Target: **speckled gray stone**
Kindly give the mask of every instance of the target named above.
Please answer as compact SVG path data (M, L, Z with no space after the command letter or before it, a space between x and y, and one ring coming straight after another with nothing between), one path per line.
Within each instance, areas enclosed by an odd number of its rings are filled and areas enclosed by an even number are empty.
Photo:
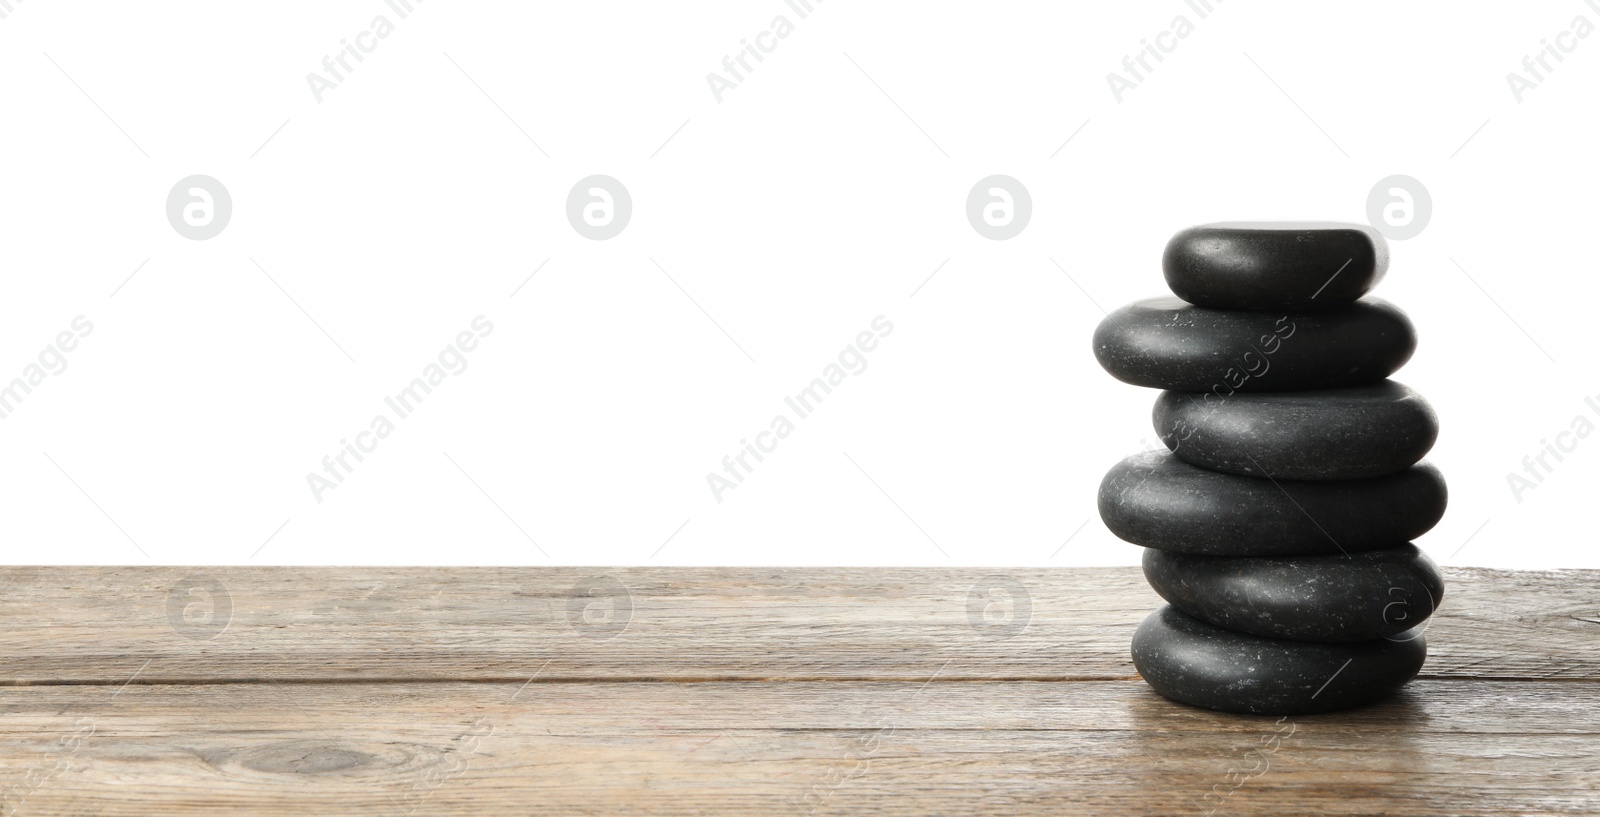
M1147 581L1164 599L1187 614L1218 627L1266 637L1319 642L1346 642L1399 637L1421 624L1433 613L1444 594L1443 581L1434 562L1411 543L1379 550L1308 557L1258 557L1202 556L1146 550L1142 564Z
M1369 550L1412 540L1432 528L1443 515L1448 500L1444 479L1435 467L1423 462L1392 475L1360 480L1271 480L1216 472L1193 466L1164 450L1136 454L1115 465L1102 480L1098 498L1099 513L1106 526L1120 538L1142 546L1186 553L1216 555L1311 555Z
M1178 232L1168 243L1163 254L1163 270L1170 289L1183 300L1207 308L1231 310L1312 310L1332 308L1359 299L1376 285L1388 269L1388 247L1382 236L1366 225L1319 222L1236 222L1201 225Z
M1420 635L1346 643L1317 643L1266 638L1217 628L1167 605L1150 615L1137 629L1132 640L1132 660L1142 676L1157 693L1181 703L1228 712L1284 716L1332 711L1367 704L1390 695L1418 673L1426 658L1426 640Z
M1355 385L1382 380L1402 367L1414 353L1417 341L1413 326L1403 311L1380 299L1368 298L1330 310L1311 312L1258 312L1205 309L1171 297L1144 299L1118 309L1103 319L1093 335L1093 350L1101 366L1119 380L1138 386L1222 395L1238 392L1289 391Z
M1221 472L1278 479L1337 480L1382 476L1404 470L1419 461L1433 447L1439 428L1435 412L1420 395L1396 381L1384 381L1373 385L1288 393L1238 394L1224 399L1170 391L1161 393L1154 406L1153 419L1158 434L1173 453L1190 464Z

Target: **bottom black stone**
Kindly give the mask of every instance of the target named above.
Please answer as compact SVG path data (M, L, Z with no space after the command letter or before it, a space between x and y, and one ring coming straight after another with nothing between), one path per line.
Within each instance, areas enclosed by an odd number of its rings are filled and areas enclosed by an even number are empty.
M1132 658L1137 669L1154 690L1165 697L1192 706L1237 713L1272 715L1312 714L1360 706L1389 696L1417 674L1426 658L1426 645L1419 629L1390 638L1348 643L1321 643L1281 640L1230 631L1199 621L1168 605L1149 616L1138 628L1132 640Z

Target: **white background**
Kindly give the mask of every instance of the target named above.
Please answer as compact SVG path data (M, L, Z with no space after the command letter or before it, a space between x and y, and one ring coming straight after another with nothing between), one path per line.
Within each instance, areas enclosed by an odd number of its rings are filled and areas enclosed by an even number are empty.
M1505 77L1580 16L1600 20L1581 0L1482 8L1446 3L1311 5L1228 0L1202 21L1184 2L917 4L828 0L802 21L780 0L678 4L427 2L402 21L379 0L255 3L11 1L0 47L0 380L17 376L80 313L95 329L0 425L5 561L23 563L202 563L1094 565L1136 563L1140 550L1109 535L1093 510L1097 483L1117 459L1156 444L1148 413L1156 393L1118 383L1096 366L1088 340L1104 309L1165 291L1158 260L1166 238L1189 223L1246 218L1364 220L1368 190L1391 173L1418 177L1433 194L1433 219L1419 237L1394 244L1392 270L1377 292L1413 316L1422 345L1398 378L1431 399L1444 425L1432 459L1450 479L1451 511L1421 543L1442 564L1600 567L1593 517L1600 440L1585 441L1519 502L1506 480L1598 395L1594 229L1600 36L1589 36L1518 103ZM705 480L880 314L895 330L743 483L717 503ZM305 481L481 313L495 326L467 361L319 504ZM963 214L968 189L995 172L1018 177L1032 193L1032 223L1009 241L980 238ZM211 241L180 238L163 212L168 190L191 173L219 178L234 199L232 222ZM591 242L567 224L565 196L580 177L613 175L630 189L635 213L617 238ZM1105 76L1182 14L1196 29L1119 104ZM319 103L305 77L382 13L396 29ZM782 13L796 29L719 103L705 77Z

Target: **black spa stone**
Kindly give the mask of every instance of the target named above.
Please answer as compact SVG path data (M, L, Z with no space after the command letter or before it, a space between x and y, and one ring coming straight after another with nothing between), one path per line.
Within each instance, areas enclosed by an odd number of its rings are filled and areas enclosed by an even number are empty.
M1260 557L1202 556L1146 550L1142 565L1148 582L1168 602L1190 616L1224 629L1272 638L1320 642L1350 642L1386 638L1404 638L1431 615L1444 595L1443 581L1433 561L1411 543L1379 550L1304 557Z
M1381 476L1399 472L1420 461L1437 439L1438 423L1434 411L1420 395L1396 381L1386 381L1365 386L1286 393L1238 394L1225 398L1169 391L1158 396L1153 413L1154 425L1163 442L1181 460L1203 468L1228 473L1285 480L1347 480Z
M1094 354L1104 369L1118 379L1134 385L1190 392L1210 392L1221 395L1237 392L1288 391L1355 385L1381 381L1404 365L1415 351L1417 339L1411 322L1401 310L1380 299L1368 298L1334 309L1311 312L1258 312L1205 309L1170 296L1137 301L1112 312L1098 325L1093 338Z
M1283 716L1333 711L1368 704L1390 695L1418 673L1426 657L1425 639L1412 632L1396 638L1346 643L1317 643L1266 638L1215 627L1167 605L1150 615L1137 629L1132 640L1132 661L1145 680L1157 693L1180 703L1227 712Z
M1099 513L1106 526L1121 539L1146 547L1191 554L1253 556L1311 555L1363 551L1409 541L1430 530L1442 517L1448 500L1444 477L1431 464L1421 463L1392 475L1358 480L1271 480L1216 472L1191 465L1164 450L1133 455L1114 466L1101 482L1098 498Z
M1380 281L1388 268L1388 247L1381 235L1369 227L1352 224L1308 222L1235 222L1201 225L1181 231L1168 242L1163 255L1163 270L1170 289L1185 301L1208 308L1231 310L1313 310L1334 308L1362 297Z

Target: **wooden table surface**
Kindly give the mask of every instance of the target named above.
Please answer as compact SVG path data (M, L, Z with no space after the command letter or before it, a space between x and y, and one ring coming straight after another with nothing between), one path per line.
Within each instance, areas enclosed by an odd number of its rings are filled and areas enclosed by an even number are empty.
M0 815L244 813L486 815L549 814L907 815L1114 814L1600 814L1600 571L1514 572L1447 568L1448 595L1427 636L1431 654L1421 677L1390 701L1352 712L1280 719L1216 714L1165 702L1139 681L1127 653L1132 630L1159 602L1136 569L434 568L144 568L4 567L0 685Z

